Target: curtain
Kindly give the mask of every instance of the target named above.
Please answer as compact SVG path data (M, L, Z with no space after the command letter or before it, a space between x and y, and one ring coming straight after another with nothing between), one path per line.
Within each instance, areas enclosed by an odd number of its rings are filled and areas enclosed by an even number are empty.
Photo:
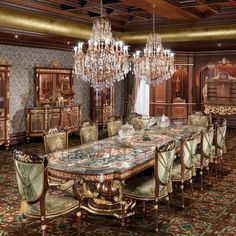
M143 115L148 116L149 116L149 86L144 80L140 80L139 86L137 90L137 95L135 103L135 112L136 112Z

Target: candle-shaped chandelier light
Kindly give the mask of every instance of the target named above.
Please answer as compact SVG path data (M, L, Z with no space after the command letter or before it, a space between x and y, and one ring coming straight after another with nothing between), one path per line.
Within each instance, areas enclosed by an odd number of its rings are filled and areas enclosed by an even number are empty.
M161 39L159 35L155 31L155 13L154 15L155 4L153 7L153 33L151 33L147 39L146 45L142 56L140 51L136 51L134 55L134 69L135 77L141 79L145 80L147 84L157 85L171 78L171 77L175 71L174 62L174 54L169 51L171 50L165 50L162 46Z
M109 20L103 18L102 14L103 10L102 0L101 1L101 13L100 17L94 20L92 29L92 33L91 37L88 41L88 47L86 52L83 51L83 44L85 43L79 42L78 45L74 48L75 54L74 56L75 60L74 67L75 71L75 75L85 81L90 83L91 86L98 90L111 87L115 82L124 79L124 76L128 73L129 69L128 56L129 58L128 50L128 46L124 45L122 41L115 41L112 35L111 28L111 24Z

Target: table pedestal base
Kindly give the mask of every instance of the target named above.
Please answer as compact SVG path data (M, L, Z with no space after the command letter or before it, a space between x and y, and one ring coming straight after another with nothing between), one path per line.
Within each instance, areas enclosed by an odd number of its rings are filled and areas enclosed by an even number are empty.
M81 207L91 213L101 215L109 215L114 216L120 219L121 219L122 214L121 211L121 207L120 203L113 203L105 200L103 199L95 198L93 199L88 199L84 200ZM127 210L126 217L133 215L134 213L132 210L135 205L136 205L136 201L131 200L127 202L126 203L126 208Z

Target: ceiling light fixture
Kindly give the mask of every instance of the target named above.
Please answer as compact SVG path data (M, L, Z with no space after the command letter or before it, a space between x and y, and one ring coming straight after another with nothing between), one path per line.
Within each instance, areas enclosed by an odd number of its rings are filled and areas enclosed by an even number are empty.
M175 71L174 60L174 53L171 53L170 50L165 50L162 45L160 35L155 32L155 15L154 11L155 9L155 5L153 5L153 31L147 39L146 45L142 56L140 51L136 51L134 55L134 72L136 78L145 80L147 84L157 85L171 78L171 77Z
M84 54L83 47L84 42L79 42L75 48L74 47L75 55L74 54L75 61L74 65L75 71L75 75L85 81L91 83L89 84L97 90L111 87L117 81L122 80L129 71L128 52L128 46L124 45L123 41L115 41L112 36L111 28L111 24L109 20L103 18L103 9L102 0L101 1L101 12L100 17L94 20L92 29L92 33L91 37L88 41L88 48Z

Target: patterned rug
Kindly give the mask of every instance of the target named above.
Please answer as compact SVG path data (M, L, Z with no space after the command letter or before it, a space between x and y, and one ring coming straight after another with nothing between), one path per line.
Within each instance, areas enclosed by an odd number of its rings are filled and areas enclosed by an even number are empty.
M175 194L170 194L171 204L171 217L169 221L167 217L166 207L164 203L160 203L159 217L158 220L159 235L236 235L236 208L234 208L236 201L236 150L235 146L236 138L236 130L228 130L227 135L227 154L224 155L224 173L223 178L215 177L213 172L211 173L209 183L206 177L204 184L204 191L200 191L199 177L194 178L194 200L191 199L190 188L187 184L185 190L186 207L182 210L180 199L180 191L174 188ZM141 211L141 207L138 203L135 209L137 214L126 219L126 226L121 227L119 220L114 217L110 217L93 215L83 210L81 224L81 235L91 236L92 235L141 236L145 235L147 236L158 235L154 230L154 214L152 202L147 205L147 210L144 215ZM20 200L16 183L15 173L12 160L12 151L17 147L10 147L10 150L0 149L0 235L20 235L21 223L22 217L19 211L19 204ZM64 216L47 221L48 225L47 231L48 235L76 235L76 231L75 214L72 212ZM25 150L36 153L41 153L43 150L42 140L28 144L17 145L18 150ZM40 235L40 221L31 219L27 221L26 231L26 235ZM77 145L80 141L75 137L70 137L70 146Z

